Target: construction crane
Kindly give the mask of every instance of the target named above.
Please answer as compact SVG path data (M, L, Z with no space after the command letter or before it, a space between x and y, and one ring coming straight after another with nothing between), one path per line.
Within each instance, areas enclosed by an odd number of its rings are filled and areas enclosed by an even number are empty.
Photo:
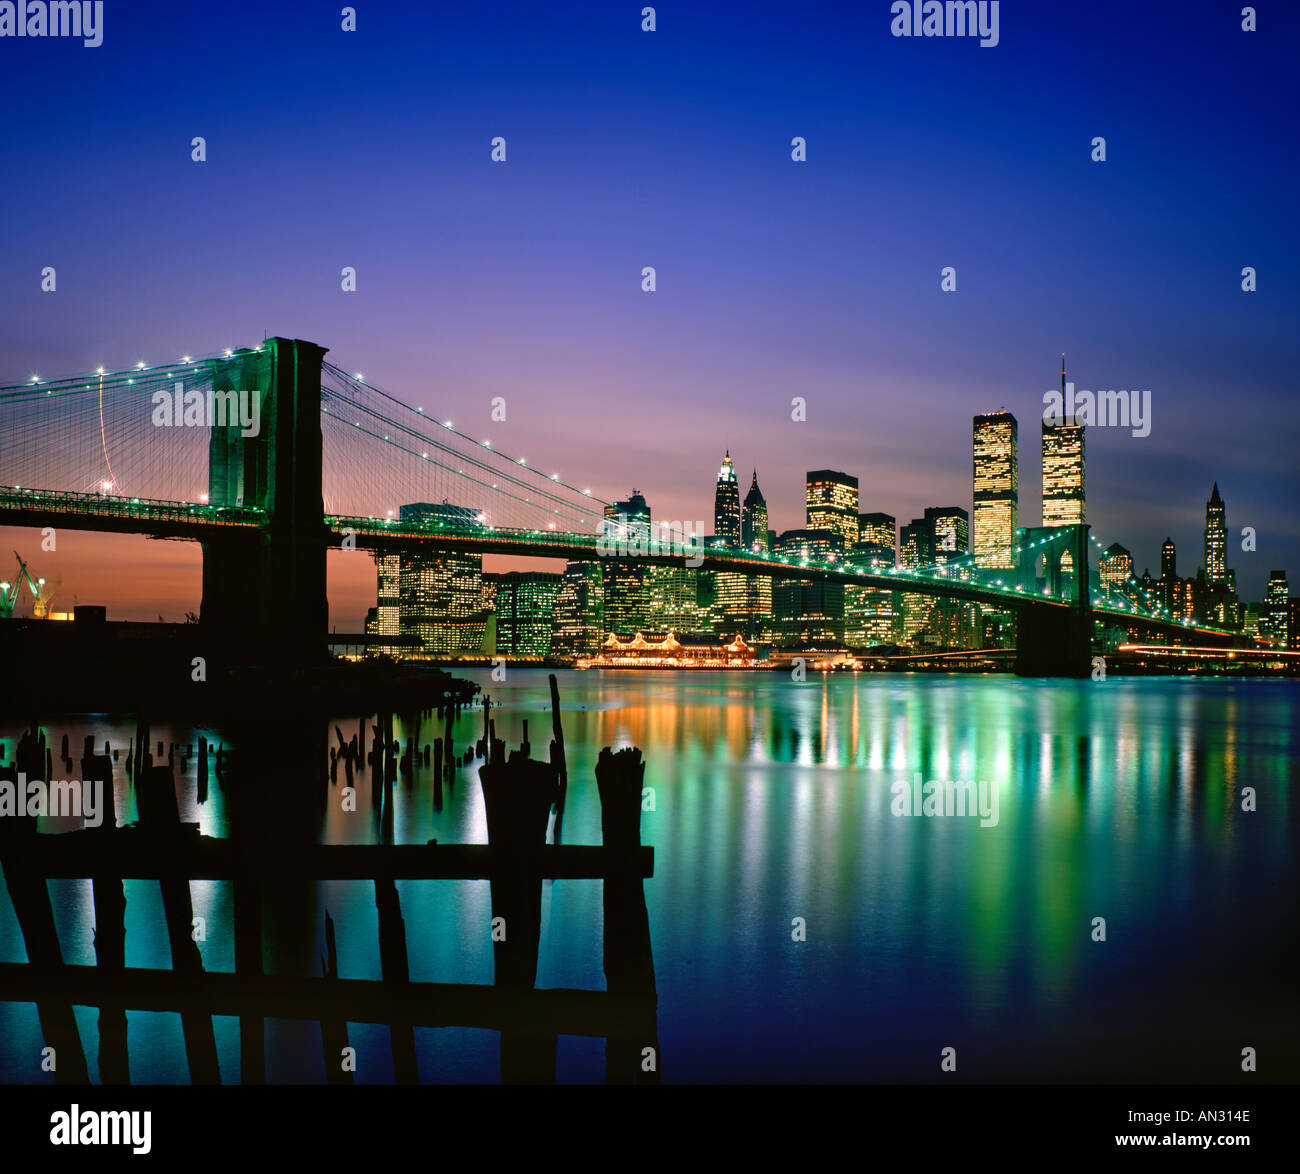
M47 587L46 579L33 576L21 555L15 549L14 554L18 564L18 572L15 583L0 582L0 618L12 618L20 590L25 582L32 599L34 619L48 619L49 605L53 591L52 587Z

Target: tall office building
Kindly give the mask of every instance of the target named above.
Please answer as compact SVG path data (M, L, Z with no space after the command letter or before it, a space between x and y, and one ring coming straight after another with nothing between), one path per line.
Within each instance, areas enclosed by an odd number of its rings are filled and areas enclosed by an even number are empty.
M1289 610L1288 583L1285 571L1275 570L1270 572L1261 617L1259 623L1259 634L1276 646L1283 647L1287 645Z
M902 593L884 589L845 585L845 619L846 641L851 648L862 648L892 644L896 639L895 625L900 621ZM848 552L847 561L856 566L883 571L893 571L897 556L897 537L895 517L882 513L861 513L859 517L859 542Z
M972 577L969 557L969 517L965 509L955 506L925 508L923 520L927 529L928 545L931 563L943 569L940 573L948 577L966 579ZM965 601L943 597L933 597L925 600L921 607L928 617L927 625L930 641L944 648L970 648L978 646L980 631L980 611L978 605Z
M858 510L858 477L831 470L808 471L806 478L806 525L808 530L827 530L841 536L845 550L858 542L859 519Z
M639 540L648 541L651 528L651 511L643 495L634 487L628 500L611 502L604 507L605 533L608 540L631 546Z
M743 549L759 553L771 553L768 525L768 512L764 496L759 488L755 468L751 485L744 500L741 533ZM715 530L718 523L715 515Z
M711 632L709 611L699 604L699 569L669 565L653 565L646 568L645 589L647 604L647 627L642 630L658 633L672 632L678 635L702 634Z
M771 635L772 617L772 580L769 576L753 575L746 578L745 613L748 623L742 633L750 644L765 640ZM742 546L748 551L761 554L771 554L771 533L768 528L768 512L764 496L759 488L755 468L750 488L744 500L742 518Z
M1176 609L1179 582L1176 570L1176 548L1171 538L1167 537L1161 546L1160 563L1160 575L1157 586L1157 596L1160 607L1173 614Z
M604 611L604 583L603 568L599 563L570 561L563 572L552 616L551 648L553 653L564 656L577 656L596 652L605 638Z
M927 519L919 518L900 528L899 551L899 566L906 569L914 569L931 566L934 560L932 527ZM934 597L916 592L902 593L901 610L901 641L909 645L929 638L934 610Z
M1204 537L1204 562L1207 580L1211 585L1225 583L1228 575L1226 563L1227 536L1225 506L1220 496L1216 481L1213 486L1212 494L1206 505Z
M859 515L859 544L868 544L877 548L888 548L890 555L890 566L896 558L897 530L895 518L885 513L863 513Z
M1119 543L1113 543L1103 552L1099 566L1099 575L1103 590L1108 595L1126 595L1125 589L1133 575L1133 563L1131 553Z
M973 420L973 549L978 565L987 568L1015 568L1015 538L1018 525L1018 454L1017 421L1010 412L1000 411L975 416Z
M956 562L965 564L965 557L969 550L969 518L967 512L960 506L930 507L925 509L923 520L928 530L928 550L931 564L938 565Z
M773 582L773 623L776 642L784 647L809 648L818 645L842 645L845 639L844 586L839 583L793 579L779 579ZM792 563L838 561L844 552L844 540L840 534L819 529L785 531L776 538L774 554Z
M427 655L442 656L481 650L489 616L483 605L482 556L445 551L401 554L398 573L398 605L400 634L418 638L418 651ZM400 506L399 516L402 523L437 522L464 524L474 521L480 510L447 504L411 503Z
M602 560L604 605L603 614L606 632L628 637L647 628L649 620L645 587L646 563L611 557ZM612 502L604 508L607 539L625 544L630 548L648 547L652 524L650 507L638 490L634 489L628 500Z
M730 572L717 572L712 577L712 596L710 612L714 631L723 638L747 633L750 626L747 607L750 593L750 576ZM710 545L733 550L743 546L743 527L737 477L728 450L721 466L715 488L714 531Z
M741 508L736 475L733 463L727 449L715 487L714 534L721 544L731 549L739 548L742 540Z
M494 608L497 619L497 652L502 655L527 656L544 656L551 652L553 613L562 584L562 575L539 572L507 572L490 576L490 581L495 585Z
M1160 557L1161 579L1167 579L1171 580L1177 578L1176 563L1176 548L1171 538L1167 537L1162 544Z
M377 580L377 604L372 625L368 625L368 634L380 636L386 635L397 636L401 634L400 613L400 574L401 556L397 554L387 554L376 552ZM374 650L389 655L398 655L396 646L378 645Z
M1081 524L1085 521L1085 429L1076 417L1067 417L1056 423L1043 419L1041 441L1042 467L1042 526L1047 527ZM1064 403L1066 374L1062 355L1061 386L1062 402Z

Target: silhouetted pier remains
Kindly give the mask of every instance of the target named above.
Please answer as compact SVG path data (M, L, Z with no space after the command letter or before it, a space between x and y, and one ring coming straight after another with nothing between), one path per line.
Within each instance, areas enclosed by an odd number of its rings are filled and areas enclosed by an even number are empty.
M196 747L156 740L142 718L126 751L124 773L136 792L138 823L118 828L110 803L102 827L61 834L37 834L34 818L0 819L0 860L30 961L0 964L0 1000L36 1002L45 1042L57 1050L57 1082L87 1084L87 1065L72 1006L98 1007L100 1077L104 1084L129 1084L127 1011L179 1012L192 1083L220 1081L212 1015L240 1017L240 1081L255 1084L266 1080L265 1019L319 1020L325 1081L351 1084L354 1074L342 1065L350 1022L388 1024L396 1082L419 1081L415 1027L476 1027L499 1031L503 1082L554 1083L558 1034L605 1036L607 1082L658 1083L657 999L643 881L653 875L653 849L640 844L642 775L640 750L602 751L594 774L601 807L602 845L562 846L559 835L567 775L557 689L552 676L553 733L548 762L531 758L526 725L522 745L508 754L484 697L484 737L456 755L452 724L461 707L448 703L413 716L431 719L441 735L419 746L420 720L407 721L404 745L393 738L393 712L378 713L368 733L364 717L350 740L339 725L319 741L320 783L311 779L310 756L282 737L273 745L236 739L237 753L197 739L196 798L206 800L210 765L230 804L232 837L202 837L197 824L181 824L176 795L176 749L184 770ZM374 884L381 980L342 979L333 916L325 909L321 977L265 973L263 914L287 896L314 901L314 883L332 879L367 880ZM397 880L488 880L494 977L492 985L412 982L409 975L407 926ZM602 879L606 990L536 989L543 879ZM455 768L479 759L488 844L392 844L393 791L431 767L435 812L455 780ZM383 843L324 844L283 834L279 816L307 805L317 811L339 781L340 767L347 786L368 772ZM159 881L171 955L171 969L126 967L124 878ZM205 971L192 928L191 880L232 882L235 973ZM96 966L64 963L45 881L66 877L93 879ZM44 734L35 727L20 739L11 765L0 748L0 778L50 778L51 753ZM116 752L106 742L101 756L85 737L80 777L105 780L110 798ZM268 780L294 762L309 786L268 791Z

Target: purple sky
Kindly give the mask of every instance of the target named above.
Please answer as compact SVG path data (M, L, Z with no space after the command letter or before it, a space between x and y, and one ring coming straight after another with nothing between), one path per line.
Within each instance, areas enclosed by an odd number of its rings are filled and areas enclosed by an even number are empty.
M283 335L319 341L338 364L611 498L641 488L657 517L710 521L716 465L728 446L746 487L755 464L777 530L801 525L803 472L831 466L859 476L863 506L908 521L930 505L971 504L970 417L1004 405L1021 420L1021 524L1038 523L1038 419L1062 350L1079 387L1152 389L1152 434L1097 428L1088 433L1088 521L1154 570L1165 534L1177 541L1184 574L1198 566L1204 503L1216 478L1227 505L1230 561L1247 598L1260 598L1270 568L1300 569L1297 459L1296 159L1289 78L1297 14L1270 10L1265 32L1243 34L1234 9L1179 5L1003 6L1000 44L890 37L888 4L661 8L659 32L641 33L635 6L578 3L559 6L365 7L356 34L341 33L336 16L274 3L258 8L256 33L228 29L229 13L174 5L107 6L104 45L94 50L53 40L3 44L1 157L12 180L0 192L0 383L158 361ZM113 615L175 618L198 603L197 550L91 537L70 537L48 561L82 602L107 602ZM347 568L334 583L332 614L341 627L357 625L373 598L373 577ZM32 535L5 531L0 547L39 556ZM491 136L507 137L508 162L489 161ZM357 267L358 292L339 291L341 266ZM1092 136L1107 136L1108 162L1089 160ZM208 162L190 162L192 136L207 137ZM1259 292L1240 290L1242 266L1258 268ZM58 292L39 291L44 265L58 268ZM1258 528L1258 552L1239 551L1244 525ZM791 136L807 138L808 162L790 161ZM957 293L939 291L942 266L957 268ZM790 421L793 395L807 397L808 422ZM658 291L640 291L642 266L657 267ZM496 395L507 398L508 422L489 421Z

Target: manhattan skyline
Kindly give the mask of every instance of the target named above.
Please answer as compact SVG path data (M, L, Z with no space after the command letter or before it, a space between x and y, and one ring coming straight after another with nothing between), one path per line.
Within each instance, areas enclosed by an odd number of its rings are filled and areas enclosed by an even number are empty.
M1021 423L1020 516L1040 517L1036 424L1063 350L1077 387L1152 389L1151 435L1097 427L1088 438L1088 523L1154 570L1163 538L1196 549L1207 491L1216 480L1228 505L1228 550L1243 598L1261 599L1270 569L1300 566L1295 397L1297 295L1285 277L1300 251L1289 206L1298 164L1284 148L1287 11L1254 36L1207 8L1098 6L1086 26L1058 11L1006 12L998 47L891 37L888 7L755 5L744 22L709 6L665 16L651 37L629 15L593 3L515 13L505 31L487 13L457 12L399 29L400 13L369 12L352 39L273 2L235 63L201 12L110 11L100 49L32 41L8 65L6 146L36 180L0 192L0 214L15 230L0 272L0 370L6 382L166 360L280 334L320 340L335 361L510 451L533 453L610 501L642 486L658 516L708 520L718 454L730 448L742 476L757 464L775 531L802 525L804 472L825 466L858 476L863 509L909 518L937 502L969 503L969 418L1005 406ZM198 552L84 535L56 556L65 591L125 618L179 618L197 602ZM192 70L222 71L221 94L191 87L159 119L152 87L116 84L145 74L182 42ZM373 595L372 576L331 564L334 622L353 627ZM1059 78L1145 78L1141 103L1122 86L1060 87ZM0 539L37 561L28 536L6 530ZM1246 524L1259 534L1256 552L1235 554ZM357 292L340 292L342 266L357 268ZM1244 265L1258 267L1258 292L1240 289ZM43 266L57 267L58 292L41 292ZM206 137L207 161L190 160L192 136ZM939 289L944 265L957 269L956 293ZM494 135L510 145L505 164L489 157ZM1089 158L1095 134L1107 137L1107 161ZM807 139L807 162L791 161L793 136ZM656 292L641 292L644 265L657 268ZM792 397L806 398L807 421L791 420ZM287 37L304 51L288 60L274 46ZM1220 49L1211 66L1195 50L1209 39ZM600 78L596 104L575 76ZM491 420L493 397L506 398L507 419Z

